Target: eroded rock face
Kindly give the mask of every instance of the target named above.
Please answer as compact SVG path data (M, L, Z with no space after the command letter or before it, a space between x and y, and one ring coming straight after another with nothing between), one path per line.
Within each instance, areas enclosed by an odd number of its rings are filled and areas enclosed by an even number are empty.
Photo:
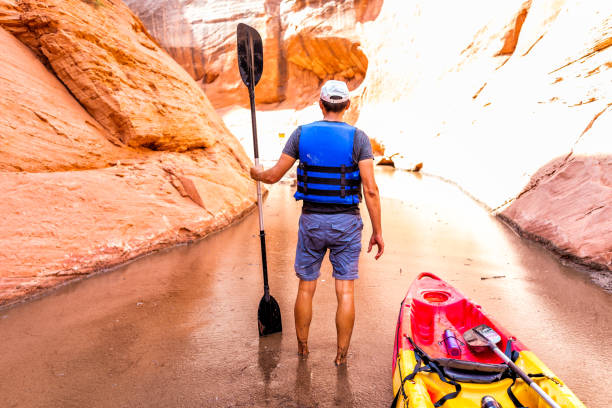
M0 305L5 305L65 281L124 262L139 255L179 243L191 241L226 226L250 210L255 202L254 184L247 173L251 163L242 147L210 105L201 89L148 35L140 23L121 2L108 0L36 1L2 2L0 8L0 34L3 52L0 58L0 137L3 147L0 151L0 190L4 191L0 209L3 221L0 227Z
M258 103L271 104L285 101L290 107L299 108L311 104L322 82L328 79L342 79L348 82L351 89L356 88L364 79L368 61L360 46L359 40L353 29L356 23L373 19L379 13L382 0L363 0L341 1L331 0L309 1L284 0L214 1L201 0L193 1L174 0L170 1L126 0L127 4L136 12L159 42L194 78L202 83L207 95L217 109L236 104L248 105L248 97L237 71L235 36L237 22L247 23L259 31L263 38L265 66L263 77L257 88L256 97Z
M445 4L444 16L437 12L440 2L419 2L398 21L399 2L386 1L379 18L364 28L367 40L361 42L370 61L358 124L384 144L387 156L397 153L396 166L409 168L420 161L424 163L423 171L440 175L459 184L496 213L511 205L505 215L515 219L516 225L532 236L538 236L588 264L596 263L609 269L610 246L588 244L610 234L612 222L588 211L601 205L608 209L612 202L599 200L609 196L609 186L598 175L610 170L605 164L612 151L609 135L610 111L612 70L611 60L612 4L604 1L589 3L588 8L574 1L519 0L493 5ZM567 158L568 162L585 163L585 173L568 170L522 195L525 186L557 157ZM546 216L547 229L540 228L532 217ZM584 198L580 201L566 201L565 190ZM388 28L389 34L377 35L379 24ZM552 190L559 194L556 200L544 200ZM581 158L584 154L602 159L586 162ZM453 35L440 36L441 26ZM380 121L384 116L403 120ZM586 184L583 176L587 174L593 174ZM465 12L478 7L479 13Z
M612 89L608 86L612 73L607 65L612 53L612 48L602 48L610 34L610 2L593 2L587 9L573 2L525 1L517 0L498 5L481 5L478 13L465 12L470 3L445 4L446 12L442 16L436 11L441 2L420 2L399 21L395 17L400 8L398 2L386 1L378 20L364 29L367 39L361 42L370 62L364 86L366 88L358 125L372 129L369 133L376 138L378 132L388 154L399 153L407 162L424 161L424 170L442 175L456 181L493 209L500 208L519 194L535 172L553 158L569 154L587 126L610 102ZM389 33L377 36L378 24L389 28ZM439 36L440 27L447 27L453 36ZM404 120L379 121L385 116ZM508 39L517 37L516 45ZM601 153L607 153L602 145Z
M38 41L38 48L46 58L59 78L107 131L127 145L134 147L142 146L156 150L182 151L195 148L212 146L216 140L214 135L224 132L222 123L214 117L202 117L199 113L210 109L210 103L187 74L164 52L160 49L139 21L120 0L82 1L48 0L25 0L19 2L21 22Z
M32 32L29 29L22 21L22 11L18 4L18 0L0 0L0 26L19 39L23 43L28 46L43 63L47 63L46 59L40 49L40 43L37 36Z

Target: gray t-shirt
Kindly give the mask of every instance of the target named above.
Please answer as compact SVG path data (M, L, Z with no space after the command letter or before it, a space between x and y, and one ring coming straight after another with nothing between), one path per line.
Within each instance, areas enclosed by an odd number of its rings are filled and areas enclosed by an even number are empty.
M345 213L350 213L359 214L358 204L327 204L304 201L302 210L306 213L324 213L328 214ZM355 163L359 163L360 161L374 158L370 141L366 133L359 129L356 129L352 157ZM299 159L299 141L301 133L301 127L297 127L290 136L282 152L296 159Z

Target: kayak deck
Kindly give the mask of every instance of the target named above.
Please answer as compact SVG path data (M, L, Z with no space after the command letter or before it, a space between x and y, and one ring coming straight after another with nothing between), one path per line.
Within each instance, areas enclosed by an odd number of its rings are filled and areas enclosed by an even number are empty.
M415 280L402 304L398 329L402 336L396 340L396 346L405 349L412 348L408 340L409 336L426 353L433 358L449 358L443 339L445 330L451 330L458 342L461 354L458 360L490 364L503 364L502 360L488 349L475 353L465 343L462 336L464 332L481 324L485 324L495 329L500 335L502 339L501 344L505 347L510 338L512 342L512 349L521 352L525 347L497 323L483 313L480 306L470 301L453 287L432 274L428 273L421 273ZM408 311L408 319L403 319Z
M502 327L482 311L480 306L472 302L450 285L431 273L422 273L415 280L402 303L396 331L393 366L393 389L398 398L397 407L434 407L434 403L444 397L456 392L456 386L441 380L438 374L425 371L418 372L413 379L402 381L413 372L418 365L413 343L433 361L458 361L462 364L485 365L500 367L504 362L488 349L474 351L466 345L462 333L483 323L494 329L503 338L498 345L503 351L511 339L511 349L519 356L515 363L527 373L544 375L532 379L562 407L585 407L575 395L531 352ZM516 399L525 407L545 407L549 406L530 387L519 378L513 385L513 379L506 378L486 383L465 382L457 381L461 389L456 396L445 401L442 407L480 407L481 398L486 395L492 396L505 408L513 408L517 406L510 397L508 391L510 387ZM445 330L447 335L452 332L460 350L460 356L451 356L444 343Z

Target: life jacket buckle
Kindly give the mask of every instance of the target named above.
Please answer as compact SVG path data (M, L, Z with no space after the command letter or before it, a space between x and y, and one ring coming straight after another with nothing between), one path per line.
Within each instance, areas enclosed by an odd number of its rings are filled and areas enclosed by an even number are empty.
M303 187L303 192L304 194L308 194L308 188L307 184L308 180L308 174L307 167L305 163L301 162L299 165L302 171Z
M343 163L341 166L341 180L340 184L341 188L341 193L340 191L341 198L345 198L346 196L346 177L345 175L346 171L346 167Z

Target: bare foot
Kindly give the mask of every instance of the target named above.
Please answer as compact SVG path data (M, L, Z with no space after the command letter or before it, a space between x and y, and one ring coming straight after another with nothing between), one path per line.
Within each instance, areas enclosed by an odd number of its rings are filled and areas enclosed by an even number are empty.
M347 355L348 349L339 347L337 351L337 355L335 359L335 365L338 366L345 364L346 364L347 359Z
M298 340L298 355L303 357L307 357L309 353L309 350L306 341L302 341Z

